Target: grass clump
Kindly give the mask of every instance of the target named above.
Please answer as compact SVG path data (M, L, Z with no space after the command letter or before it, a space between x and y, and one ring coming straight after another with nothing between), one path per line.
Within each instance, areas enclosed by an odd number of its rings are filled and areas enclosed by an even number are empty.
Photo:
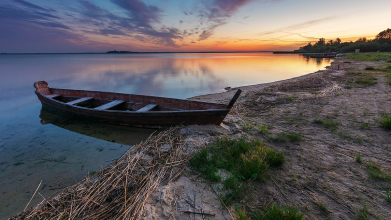
M330 212L328 209L327 205L323 203L319 202L315 202L315 204L319 209L322 213L328 215Z
M364 87L372 86L376 84L377 84L377 78L372 76L365 76L361 77L358 77L355 82L358 85Z
M361 156L362 155L358 154L356 156L356 162L360 164L362 164L362 161Z
M320 92L321 91L310 90L310 93L313 94L319 94Z
M276 204L272 204L274 205L268 206L262 211L263 212L257 211L253 214L252 219L257 220L300 220L304 217L304 213L299 213L299 208L290 206L289 205L280 207L280 206Z
M259 141L247 141L244 139L232 139L224 138L222 139L218 139L215 143L211 144L196 154L194 156L190 161L190 166L195 170L201 173L204 178L212 182L222 182L227 193L221 197L226 206L241 200L245 196L244 191L248 184L245 183L256 179L263 180L269 166L274 167L281 166L285 161L285 157L282 153L266 147ZM223 182L218 170L223 170L227 172L228 179L227 177Z
M364 53L352 53L347 55L348 58L356 60L365 61L374 61L387 60L387 59L391 58L391 53L389 52L378 52L380 53L374 52L366 52Z
M244 208L242 211L242 209L236 208L237 215L236 216L236 220L251 220L251 217L248 217Z
M258 125L257 131L262 134L266 134L270 132L269 130L271 129L266 125L260 125L259 127Z
M389 185L386 190L386 194L385 199L389 202L391 203L391 185Z
M331 118L325 118L323 119L315 119L313 122L317 124L322 125L323 127L331 129L333 131L335 131L339 128L337 127L341 124L338 121L334 120Z
M369 127L370 123L368 120L368 122L364 122L364 121L360 123L360 129L365 129Z
M383 115L383 117L379 119L379 121L381 125L381 127L382 127L387 130L391 130L391 116L387 115Z
M365 70L375 70L375 68L373 67L366 67Z
M357 211L356 218L354 219L359 220L369 220L369 211L367 207L365 202L362 200L361 200L363 207L362 209L358 210Z
M380 180L387 180L391 181L391 175L387 174L383 172L378 164L373 162L371 162L366 165L368 172L369 177L373 179Z
M287 98L285 99L291 102L295 101L295 97L293 96L288 95L284 98Z
M391 65L389 65L384 68L380 70L383 72L391 73Z
M391 87L391 74L387 74L386 77L387 82Z
M303 138L301 134L300 133L292 132L284 132L274 136L269 136L268 139L270 141L278 143L284 143L289 141L290 142L298 142L303 140Z

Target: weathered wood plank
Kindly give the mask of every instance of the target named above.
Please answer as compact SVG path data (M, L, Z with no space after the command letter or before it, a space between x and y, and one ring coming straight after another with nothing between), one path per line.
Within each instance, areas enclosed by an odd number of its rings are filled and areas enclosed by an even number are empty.
M46 95L46 97L51 98L55 98L60 96L62 95L56 94L49 94L51 95Z
M145 106L142 108L136 111L139 112L145 112L149 111L157 106L156 104L147 104L149 105Z
M126 101L120 100L114 100L114 101L107 103L103 105L99 106L93 109L98 110L107 110L114 107L119 105L125 102Z
M82 98L65 103L68 105L74 105L79 104L83 102L88 101L95 98L92 97L86 97Z

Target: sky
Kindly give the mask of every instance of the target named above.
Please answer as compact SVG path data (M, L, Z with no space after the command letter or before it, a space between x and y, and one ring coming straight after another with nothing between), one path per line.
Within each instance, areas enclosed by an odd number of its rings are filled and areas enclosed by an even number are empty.
M373 38L381 31L391 27L391 0L330 0L326 1L310 0L66 0L0 0L0 53L52 53L105 52L111 50L122 50L140 52L153 52L244 51L294 50L311 42L316 42L319 38L334 39L338 37L344 41L355 40L360 37Z

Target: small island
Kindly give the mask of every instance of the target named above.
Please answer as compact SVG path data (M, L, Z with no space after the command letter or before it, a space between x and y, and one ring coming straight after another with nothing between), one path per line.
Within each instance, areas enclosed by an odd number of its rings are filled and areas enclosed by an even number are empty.
M111 51L105 52L109 54L116 53L116 54L119 53L123 54L124 53L135 53L131 51L121 51L113 50L115 51Z

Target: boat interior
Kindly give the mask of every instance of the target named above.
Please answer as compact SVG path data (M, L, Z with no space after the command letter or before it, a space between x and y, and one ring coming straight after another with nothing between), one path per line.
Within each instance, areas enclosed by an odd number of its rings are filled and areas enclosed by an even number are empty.
M78 97L66 96L55 94L45 96L51 98L64 103L68 105L81 106L79 107L89 108L97 110L106 110L129 111L145 112L150 111L183 111L183 109L176 108L172 108L160 105L154 104L147 104L139 102L131 102L129 101L117 100L99 99L91 97L81 97L83 98Z

